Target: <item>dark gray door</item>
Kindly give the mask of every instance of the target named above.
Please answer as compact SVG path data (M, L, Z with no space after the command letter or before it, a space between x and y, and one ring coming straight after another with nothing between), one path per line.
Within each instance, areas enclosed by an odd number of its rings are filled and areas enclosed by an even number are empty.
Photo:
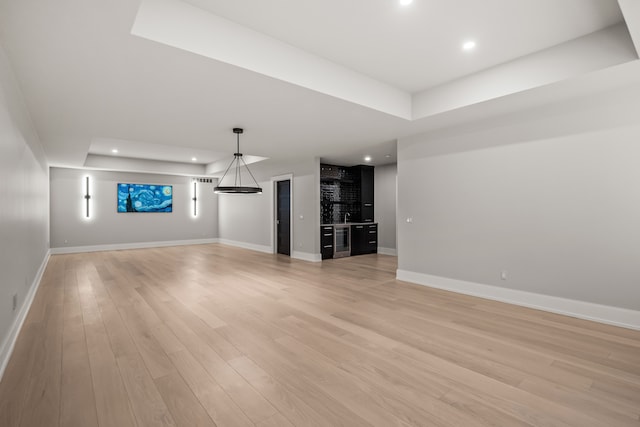
M290 180L286 180L282 181L277 181L277 253L290 256L290 223L291 219L290 192Z

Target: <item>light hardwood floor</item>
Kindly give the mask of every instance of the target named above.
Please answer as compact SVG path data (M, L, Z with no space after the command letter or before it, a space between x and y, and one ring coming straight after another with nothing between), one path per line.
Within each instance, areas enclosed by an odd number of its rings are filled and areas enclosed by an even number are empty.
M395 281L396 258L376 254L313 264L221 245L190 246L52 256L0 387L0 426L14 426L314 426L576 426L585 427L640 426L640 332L623 329Z

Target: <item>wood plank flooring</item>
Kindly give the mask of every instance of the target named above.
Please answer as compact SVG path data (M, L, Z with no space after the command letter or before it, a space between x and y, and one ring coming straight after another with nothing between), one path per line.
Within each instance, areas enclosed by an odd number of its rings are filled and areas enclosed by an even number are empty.
M26 426L260 426L438 426L574 426L587 427L640 426L640 332L595 323L395 281L396 259L382 254L311 263L215 244L52 256L0 386L0 426Z

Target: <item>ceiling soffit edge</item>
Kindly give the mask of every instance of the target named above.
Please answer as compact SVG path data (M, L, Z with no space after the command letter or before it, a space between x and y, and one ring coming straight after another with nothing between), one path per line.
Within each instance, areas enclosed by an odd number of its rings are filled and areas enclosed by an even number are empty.
M143 0L131 31L134 35L233 65L407 120L416 120L477 103L546 85L578 75L637 59L632 39L624 22L605 29L490 68L420 92L409 93L319 57L187 3L177 0ZM234 39L233 45L224 41Z
M411 95L406 92L265 35L178 0L143 0L131 31L133 35L187 51L236 66L354 103L404 119L411 120ZM233 45L227 42L234 39Z

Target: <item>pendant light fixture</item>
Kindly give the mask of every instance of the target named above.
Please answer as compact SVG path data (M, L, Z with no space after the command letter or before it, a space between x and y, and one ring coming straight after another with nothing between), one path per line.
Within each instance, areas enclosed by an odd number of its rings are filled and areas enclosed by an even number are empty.
M240 152L239 145L239 137L243 132L243 128L233 128L233 132L237 135L237 149L231 162L219 182L219 184L222 184L229 170L233 169L234 173L234 181L233 186L218 185L214 188L214 192L220 194L262 194L262 189L258 184L255 178L249 169ZM242 185L241 169L243 165L253 180L255 186Z

